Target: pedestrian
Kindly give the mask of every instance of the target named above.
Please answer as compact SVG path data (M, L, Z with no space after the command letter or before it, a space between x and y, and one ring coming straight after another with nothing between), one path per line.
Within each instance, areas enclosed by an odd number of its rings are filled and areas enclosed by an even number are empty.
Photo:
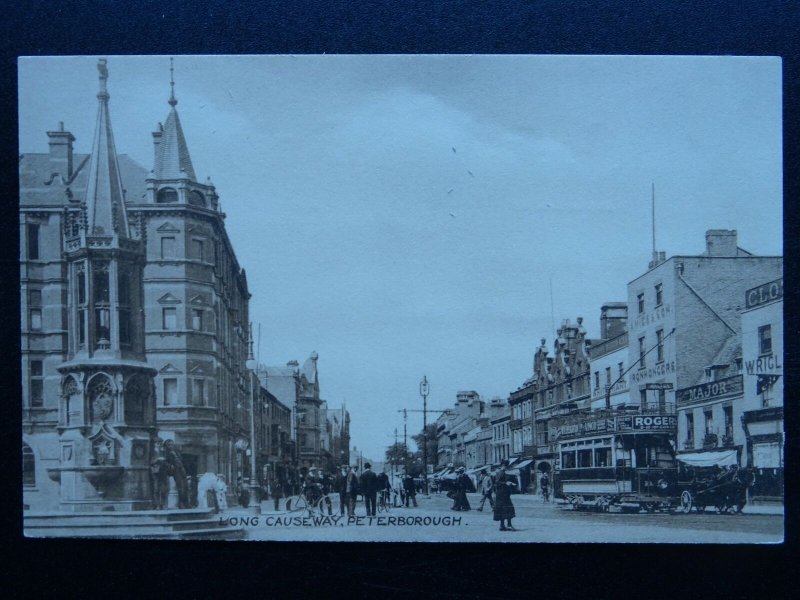
M387 507L388 507L390 503L389 501L391 488L388 475L384 469L381 473L377 474L377 485L381 500L381 505Z
M358 471L358 467L354 465L351 468L347 476L346 484L348 503L348 516L354 516L357 497L360 487L360 483L357 471Z
M327 506L328 516L332 515L332 503L330 495L333 490L333 479L329 472L324 472L321 477L322 496L323 500L320 504L320 511L323 512L323 503Z
M404 506L409 508L409 501L413 502L413 506L416 507L418 506L416 498L416 489L413 477L410 474L406 473L403 478L402 482L404 491L405 501Z
M477 510L482 512L485 502L488 500L492 509L494 509L494 501L492 497L493 493L493 484L491 476L486 472L482 477L480 485L481 499L480 504Z
M343 516L346 512L350 515L349 508L349 504L347 488L348 468L346 465L341 465L339 472L334 479L334 488L339 496L339 504L340 514Z
M274 477L270 480L269 489L273 502L275 512L279 511L279 502L282 496L282 486L281 482L277 476L272 476Z
M215 485L217 481L217 475L213 473L207 472L202 475L198 481L198 508L213 508L218 511L215 490Z
M506 474L506 469L508 466L508 461L503 459L494 482L495 500L493 519L500 522L500 531L515 530L510 521L515 517L515 512L514 507L511 501L511 494L512 488L516 485Z
M227 496L226 498L227 491L227 487L224 476L221 474L217 474L217 479L214 486L216 497L218 511L224 511L228 509Z
M471 508L467 496L467 491L473 487L468 475L466 475L465 468L462 466L457 469L456 473L454 503L451 509L455 511L469 511Z
M364 466L364 471L361 476L360 481L361 492L364 498L367 516L376 516L376 503L378 487L377 475L371 469L371 465L368 461Z
M549 477L547 473L543 473L540 480L540 484L543 502L549 502L550 488L550 484Z

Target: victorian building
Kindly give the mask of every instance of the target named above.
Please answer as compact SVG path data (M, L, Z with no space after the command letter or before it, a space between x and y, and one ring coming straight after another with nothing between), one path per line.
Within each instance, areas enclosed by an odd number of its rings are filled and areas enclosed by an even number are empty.
M559 329L553 345L554 355L550 357L544 337L534 356L533 374L521 387L510 395L511 419L509 423L512 438L511 453L520 472L524 487L535 487L536 479L529 469L534 466L538 474L550 471L555 464L558 452L557 431L553 424L561 417L589 406L591 389L588 348L591 344L579 316L575 324L566 319Z
M168 118L153 135L155 150L151 172L116 151L109 113L108 69L101 59L98 118L90 156L74 152L75 137L62 126L48 133L50 153L23 155L20 159L23 415L26 505L41 509L89 507L99 499L134 509L149 503L149 467L160 443L171 439L179 448L189 477L209 471L226 475L229 482L241 475L249 435L247 357L248 292L246 276L236 259L213 184L198 182L178 115L174 91L170 94Z
M656 409L663 418L650 426L649 432L661 431L672 435L674 449L684 461L698 464L722 460L714 452L733 450L735 455L730 462L740 463L745 439L740 427L742 390L741 312L747 290L782 273L782 257L756 256L738 247L736 230L709 230L706 234L706 251L698 255L680 255L665 259L663 252L655 253L647 272L628 283L628 311L630 382L630 404Z
M627 315L615 335L605 327L602 340L591 344L592 395L590 409L582 405L553 421L548 442L558 442L558 465L565 481L581 469L611 467L636 468L671 467L676 457L687 465L742 464L746 434L737 424L748 419L743 411L742 354L742 326L739 314L744 304L745 292L764 279L781 275L782 257L758 257L738 247L736 231L711 230L706 233L706 252L698 255L665 257L663 252L654 253L647 272L628 283ZM620 317L625 312L614 304ZM603 306L604 315L611 305Z
M289 361L285 367L269 367L260 365L258 372L262 385L282 403L292 410L291 431L291 438L295 443L295 454L293 462L300 471L305 470L313 466L324 467L333 459L330 455L330 448L323 448L323 443L326 439L327 427L326 406L320 396L320 389L317 368L318 354L313 351L301 368L296 360ZM326 441L329 447L333 440ZM349 414L348 416L348 438L349 436Z
M743 398L741 414L741 421L744 431L744 454L741 462L755 470L755 482L751 493L754 500L782 502L784 497L784 429L783 408L784 404L783 363L783 279L779 278L761 284L746 291L744 301L744 309L741 315Z
M471 430L477 426L479 419L486 418L486 404L476 391L459 391L454 407L443 412L437 419L437 465L440 469L449 465L458 466L466 466L466 450L465 439Z

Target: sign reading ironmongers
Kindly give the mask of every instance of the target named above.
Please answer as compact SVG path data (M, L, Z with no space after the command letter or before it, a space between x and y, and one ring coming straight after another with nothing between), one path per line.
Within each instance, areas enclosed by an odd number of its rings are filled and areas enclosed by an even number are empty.
M676 401L680 404L685 404L702 401L720 399L743 394L743 379L741 375L731 377L712 382L677 390L676 395Z

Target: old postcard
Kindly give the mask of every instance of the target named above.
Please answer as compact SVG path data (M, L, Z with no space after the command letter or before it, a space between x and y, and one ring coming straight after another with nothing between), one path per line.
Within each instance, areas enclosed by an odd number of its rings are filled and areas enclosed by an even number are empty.
M776 543L784 536L783 313L781 60L767 57L452 55L274 55L266 56L114 56L24 57L19 60L19 129L23 520L25 536L303 541Z

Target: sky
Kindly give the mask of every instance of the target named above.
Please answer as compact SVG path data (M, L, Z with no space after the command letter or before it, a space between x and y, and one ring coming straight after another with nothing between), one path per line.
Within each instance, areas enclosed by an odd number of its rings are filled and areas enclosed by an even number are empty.
M351 415L352 444L376 461L403 431L402 408L422 410L419 382L424 374L430 382L429 409L452 407L458 390L476 390L486 399L505 398L531 375L534 351L543 337L551 347L556 325L582 316L590 337L599 337L600 305L626 299L626 283L645 272L652 250L651 185L655 188L656 247L669 255L703 253L706 229L738 229L739 245L755 254L782 254L781 59L756 57L448 55L288 55L284 56L176 56L173 64L178 108L198 181L211 177L226 215L226 227L252 291L250 311L262 364L281 365L317 352L321 394L332 408L345 404ZM61 122L76 136L76 152L90 152L97 105L97 57L38 57L19 59L19 153L47 152L47 132ZM110 111L117 149L152 169L152 132L169 112L169 56L109 56ZM422 413L408 414L408 436L422 429Z

